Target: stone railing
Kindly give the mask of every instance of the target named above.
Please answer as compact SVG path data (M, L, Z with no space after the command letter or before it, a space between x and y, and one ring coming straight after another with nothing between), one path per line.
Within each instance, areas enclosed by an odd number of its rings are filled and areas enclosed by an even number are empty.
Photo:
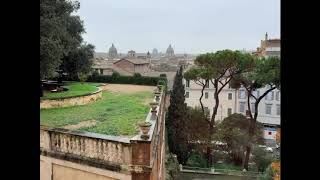
M102 97L102 91L104 87L98 87L98 90L94 92L90 93L86 95L78 96L74 97L70 97L55 99L44 99L40 101L40 109L45 109L61 107L66 107L78 105L83 105L87 104L91 102L94 102Z
M134 172L132 175L132 179L146 180L149 179L162 179L162 172L158 171L164 168L162 161L163 155L162 151L164 142L163 142L165 131L164 133L165 109L165 93L161 91L158 99L154 98L159 104L156 109L156 113L152 112L152 107L150 110L145 121L152 123L148 134L148 138L142 138L142 132L131 138L123 138L116 136L103 135L94 133L69 130L58 128L52 128L41 126L40 131L40 145L41 155L65 159L69 160L73 158L74 162L81 163L86 163L91 166L93 161L101 164L95 167L101 167L112 166L113 170L116 165L116 171L125 171Z
M129 139L112 136L107 136L93 133L72 131L61 129L52 128L44 127L40 127L40 148L45 151L63 153L76 155L80 156L99 160L107 162L111 162L117 164L126 164L131 163L131 148L129 144Z

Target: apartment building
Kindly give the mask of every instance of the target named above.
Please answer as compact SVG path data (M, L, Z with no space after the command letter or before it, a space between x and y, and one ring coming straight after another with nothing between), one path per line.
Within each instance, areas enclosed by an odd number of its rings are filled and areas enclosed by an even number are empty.
M266 139L275 140L276 129L280 126L280 90L276 89L267 94L260 102L259 105L257 121L262 123L264 126L264 138ZM245 114L248 109L247 98L247 94L245 89L241 88L237 90L232 88L227 84L223 89L219 95L219 104L218 111L216 116L216 120L220 121L229 116L230 114L237 113ZM185 86L185 101L189 107L201 107L199 99L201 95L202 86L198 85L193 81L183 79L183 83ZM215 104L214 93L214 88L213 83L209 82L204 90L202 101L204 107L207 112L208 110L211 116L213 112L213 108ZM260 96L268 89L265 87L257 90L253 92L256 97ZM250 107L253 113L255 112L254 105L255 99L250 97Z

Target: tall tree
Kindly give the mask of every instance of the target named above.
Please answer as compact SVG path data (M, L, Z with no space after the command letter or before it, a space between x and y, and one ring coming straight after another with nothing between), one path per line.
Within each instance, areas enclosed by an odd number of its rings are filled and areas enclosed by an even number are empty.
M200 55L196 58L195 63L196 67L190 69L186 73L186 77L193 80L197 82L201 85L203 89L206 84L201 84L199 80L202 79L207 81L210 80L214 87L214 104L212 113L211 118L207 120L209 134L214 134L215 119L219 105L219 95L225 86L232 80L234 76L242 72L250 67L252 62L254 58L250 54L244 53L239 52L241 51L222 50L215 53L209 53ZM208 167L212 165L211 145L211 141L209 139L207 150L207 159ZM202 98L200 97L200 103Z
M170 105L168 109L168 115L166 123L166 125L168 136L168 140L169 150L173 153L177 155L178 160L181 164L185 164L185 161L186 163L188 157L188 153L187 148L188 148L187 137L184 135L183 130L186 125L184 119L186 119L186 107L187 109L185 102L185 92L184 87L182 83L182 68L181 66L175 77L172 92L171 91Z
M259 112L258 109L260 101L270 92L277 88L280 88L280 57L269 57L265 58L256 59L251 71L247 71L246 73L238 74L233 80L231 84L232 88L238 88L242 87L246 89L248 110L248 114L250 117L249 136L250 137L246 149L246 154L243 166L248 170L249 157L251 152L252 142L252 137L255 133L255 129L258 115ZM257 89L262 87L266 87L266 91L260 96L254 93ZM252 98L254 102L254 108L255 110L252 116L251 102Z
M71 51L67 56L63 58L62 68L64 72L68 73L70 77L74 78L78 78L79 73L80 74L88 74L91 70L92 63L92 59L94 54L94 46L90 44L82 44L81 46Z
M70 51L80 45L82 39L81 35L84 31L83 24L79 17L80 16L71 15L71 13L77 11L80 7L80 3L76 1L56 0L41 0L40 3L40 79L51 77L57 71L59 67L62 62L62 58L67 55Z

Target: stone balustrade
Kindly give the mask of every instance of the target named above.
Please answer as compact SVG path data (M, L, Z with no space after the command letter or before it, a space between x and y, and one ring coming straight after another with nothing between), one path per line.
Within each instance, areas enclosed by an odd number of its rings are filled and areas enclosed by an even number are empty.
M43 127L40 130L40 148L47 151L64 153L71 154L94 159L101 160L107 162L111 162L117 164L124 164L131 163L131 146L127 143L130 141L123 138L111 137L100 135L93 133L85 133L73 131L74 132L69 132L69 130L65 130Z

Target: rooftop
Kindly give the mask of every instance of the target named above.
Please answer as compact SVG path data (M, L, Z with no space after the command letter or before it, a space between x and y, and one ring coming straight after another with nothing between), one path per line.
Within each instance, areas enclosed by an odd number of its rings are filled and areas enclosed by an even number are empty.
M117 63L123 60L126 60L134 64L149 64L150 62L149 60L143 59L134 58L136 59L128 59L125 58L121 59L118 61L114 63Z

